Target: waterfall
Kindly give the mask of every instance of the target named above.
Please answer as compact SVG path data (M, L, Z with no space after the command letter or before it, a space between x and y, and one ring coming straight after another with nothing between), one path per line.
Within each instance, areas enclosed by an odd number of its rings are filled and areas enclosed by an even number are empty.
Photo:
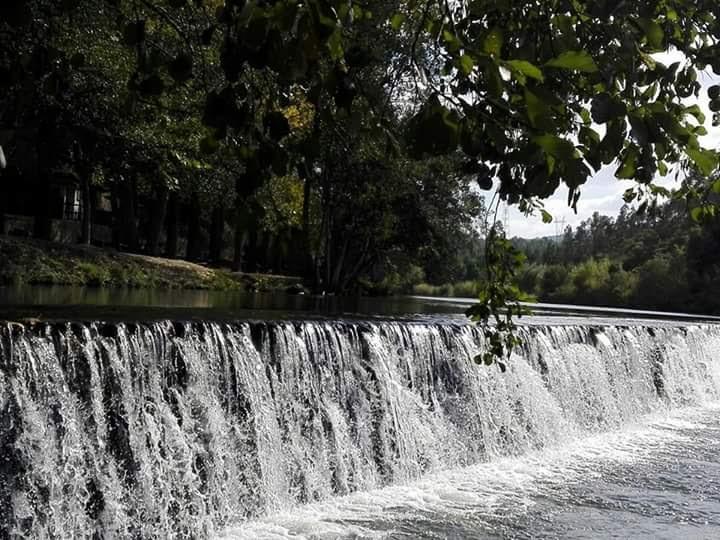
M651 413L720 399L720 327L711 325L679 326L658 323L653 326L524 326L520 331L523 342L502 374L496 367L476 366L471 359L482 349L482 331L466 323L331 321L207 323L164 322L130 324L78 323L6 324L0 328L0 536L67 537L207 537L227 524L331 497L415 480L426 473L528 452L622 426Z

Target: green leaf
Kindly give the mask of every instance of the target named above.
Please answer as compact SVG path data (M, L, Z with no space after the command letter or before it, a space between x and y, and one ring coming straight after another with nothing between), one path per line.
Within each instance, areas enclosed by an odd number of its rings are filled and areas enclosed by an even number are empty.
M527 108L527 113L531 124L535 127L541 127L544 119L546 119L549 114L549 109L546 103L531 91L525 89L525 100Z
M553 220L553 216L548 212L544 209L541 209L542 221L547 224L551 223Z
M620 165L615 174L616 177L622 179L633 179L637 170L637 165L638 155L637 150L633 147L629 147L625 153Z
M337 61L343 58L344 53L342 45L342 34L340 29L338 27L329 37L327 43L328 48L330 52L332 59Z
M690 214L692 219L696 222L702 222L715 216L717 210L716 206L709 204L697 207L691 209Z
M399 30L406 18L405 14L399 13L395 13L391 18L390 20L391 26L394 30Z
M415 156L419 157L425 154L434 155L440 155L448 153L456 149L459 142L460 130L460 120L457 113L448 109L440 103L437 96L433 96L418 113L410 121L408 127L408 136L412 152Z
M605 136L598 146L598 154L604 164L609 164L615 161L623 147L626 139L626 125L624 121L611 121L608 125Z
M705 115L697 104L684 108L684 113L692 116L696 119L698 123L703 124L706 119Z
M654 184L649 184L648 188L649 187L652 194L656 196L669 197L670 197L671 193L667 188Z
M664 40L665 36L662 28L659 23L654 20L648 19L640 19L639 23L645 32L646 39L649 46L656 50L664 50Z
M483 42L482 50L487 54L498 57L501 55L503 40L503 36L501 30L495 28L490 31L485 38Z
M718 155L714 152L710 150L688 148L686 151L688 156L691 158L702 174L708 176L713 173L718 166Z
M446 46L449 51L454 52L458 51L462 45L460 40L451 30L444 30L442 35L445 42Z
M626 114L626 107L624 103L618 99L605 92L595 95L591 102L591 113L593 121L599 124L605 123L612 119L617 118Z
M623 201L628 204L632 203L637 197L638 195L636 191L632 188L628 188L623 194Z
M719 194L720 194L720 180L717 180L712 184L711 189L714 193Z
M632 114L628 116L631 127L631 133L638 143L643 146L648 143L649 135L648 129L644 121L641 117Z
M581 50L579 51L567 51L561 54L557 57L551 60L545 64L545 66L578 71L589 73L594 73L598 71L598 68L590 54L587 51Z
M472 57L466 54L462 54L459 59L459 65L461 70L463 74L468 75L471 73L474 67L475 63Z
M594 130L588 127L582 126L578 134L578 142L589 150L591 151L596 148L600 141L600 137L598 133Z
M568 161L573 159L575 155L575 147L571 142L551 134L544 134L539 136L533 137L533 141L539 146L548 154L562 161Z
M510 67L510 69L515 72L542 82L544 79L542 72L538 67L529 62L525 60L511 60L505 63Z

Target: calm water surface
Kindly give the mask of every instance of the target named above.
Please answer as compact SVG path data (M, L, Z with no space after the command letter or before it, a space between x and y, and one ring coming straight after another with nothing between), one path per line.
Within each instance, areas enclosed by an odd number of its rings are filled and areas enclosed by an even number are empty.
M415 296L395 296L385 297L294 295L282 292L258 293L239 291L177 290L137 289L26 285L20 286L0 287L0 319L18 315L31 318L90 319L152 319L175 318L216 319L341 317L391 318L395 317L427 320L454 318L465 320L464 311L476 301L471 298L450 298ZM533 316L532 321L537 324L574 324L579 319L593 318L595 323L607 325L651 320L720 322L720 317L611 308L537 303L525 305Z
M82 315L96 313L101 315L111 313L136 315L145 311L151 316L153 312L170 314L183 312L212 317L222 314L229 318L245 318L249 316L279 316L283 314L338 316L349 314L359 314L373 316L399 316L411 314L461 315L472 300L466 299L437 299L405 296L389 297L349 297L306 295L294 295L282 293L257 293L238 291L174 290L102 288L64 286L16 286L12 287L0 287L0 311L24 310L62 314L62 309L71 307Z

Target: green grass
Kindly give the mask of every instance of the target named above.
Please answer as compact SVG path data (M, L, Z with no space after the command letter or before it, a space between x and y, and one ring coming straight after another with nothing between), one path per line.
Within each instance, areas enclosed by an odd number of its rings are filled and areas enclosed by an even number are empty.
M25 284L70 285L108 287L179 289L243 290L249 288L247 279L223 269L215 269L185 262L130 255L113 251L0 236L0 285ZM263 289L269 289L274 285L280 286L283 282L272 281L271 276L263 280Z

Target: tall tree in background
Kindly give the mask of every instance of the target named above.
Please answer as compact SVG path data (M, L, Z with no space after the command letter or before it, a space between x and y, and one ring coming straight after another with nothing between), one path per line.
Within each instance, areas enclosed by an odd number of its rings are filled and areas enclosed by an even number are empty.
M504 201L551 221L541 202L565 185L570 206L576 207L583 186L600 167L613 165L617 177L638 182L624 197L646 208L667 191L653 183L656 177L695 169L706 179L718 166L717 152L700 147L705 119L700 107L690 102L700 94L697 70L709 67L719 74L720 5L708 0L617 1L541 0L512 2L488 0L307 1L183 0L11 0L2 4L4 95L0 117L4 131L12 131L11 160L38 163L40 177L71 161L102 153L115 156L110 171L123 226L121 243L138 249L137 225L148 251L156 252L157 221L141 224L135 202L151 193L157 215L169 214L168 237L175 235L172 222L178 215L186 217L189 258L198 258L206 229L219 230L220 210L232 208L235 224L235 267L255 267L265 210L251 204L274 178L289 175L303 184L302 234L314 273L329 289L343 289L347 253L364 251L339 238L353 227L332 231L350 205L333 206L341 195L337 175L360 170L391 182L387 203L397 195L395 160L462 155L462 174L473 174L481 188L499 187L490 207ZM486 245L489 281L473 314L486 323L519 296L513 280L522 259L498 228L492 228ZM512 343L512 320L497 318L493 350L502 354ZM692 203L692 218L706 222L716 214L715 205L681 187ZM85 139L105 144L72 154L76 126L104 126ZM360 213L375 188L354 174L354 209ZM31 140L36 160L19 160L22 137ZM672 48L681 60L666 66L656 55ZM306 108L308 122L291 123L292 108ZM711 110L720 110L720 87L710 88ZM313 222L313 201L319 201L320 218ZM46 220L38 219L38 235L46 235ZM176 199L186 200L182 211L172 207ZM711 191L714 185L706 181L698 190Z

